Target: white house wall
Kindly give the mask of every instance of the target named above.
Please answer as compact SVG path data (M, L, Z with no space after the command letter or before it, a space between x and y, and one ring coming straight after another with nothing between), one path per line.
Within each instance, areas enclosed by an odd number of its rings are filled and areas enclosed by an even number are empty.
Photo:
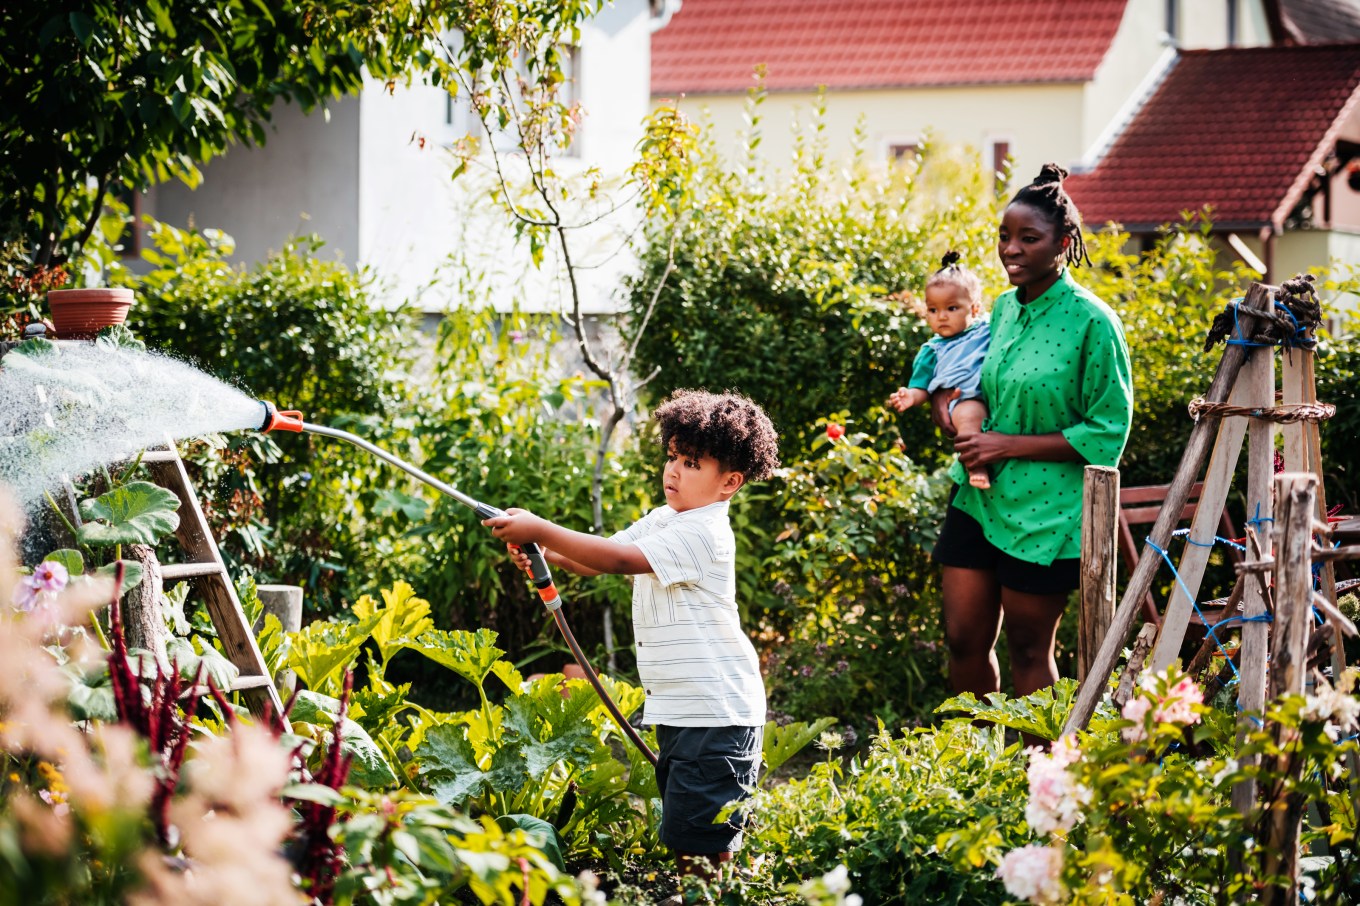
M1172 49L1164 40L1164 0L1129 0L1122 20L1109 49L1084 93L1082 121L1082 142L1087 164L1093 164L1095 155L1103 151L1119 130L1136 112L1136 108L1155 87L1158 77L1165 71Z
M465 109L450 125L445 91L420 83L388 90L383 83L369 79L360 95L331 103L329 119L317 113L305 118L293 108L280 108L265 147L237 147L203 167L204 183L194 192L178 184L156 186L147 201L146 212L173 225L222 228L237 240L236 262L258 262L294 234L317 233L348 264L369 267L378 280L380 298L387 304L409 301L431 312L468 301L553 311L565 308L563 275L551 252L539 272L528 267L528 249L516 246L503 214L485 196L486 183L474 167L469 179L451 180L454 162L448 147L469 130ZM583 26L575 81L585 116L574 153L553 163L556 172L571 175L597 168L605 180L622 177L633 158L649 108L650 24L647 0L616 0ZM581 275L584 307L592 313L615 310L622 276L634 267L631 255L618 253L617 237L631 231L638 215L632 211L575 235L580 262L591 267ZM464 268L447 267L451 254Z
M263 147L237 147L202 167L203 183L194 191L178 181L161 184L148 193L143 212L174 226L222 229L236 240L235 261L257 261L280 249L290 237L315 232L327 239L327 252L336 253L349 264L355 263L359 247L359 163L360 105L357 99L349 98L331 104L329 116L304 116L296 106L281 104L276 109Z
M493 162L488 154L457 182L451 179L454 160L448 147L470 130L465 104L455 102L455 123L449 124L446 92L420 83L389 92L375 81L362 94L364 125L360 140L360 259L384 277L386 298L412 301L429 312L468 302L543 311L564 311L568 305L565 276L555 248L550 248L542 268L530 267L528 248L515 243L511 222L487 196ZM573 152L552 162L554 171L568 177L595 167L608 178L622 176L633 159L648 109L647 75L650 63L647 5L641 0L627 0L610 5L583 27L575 83L585 114ZM590 266L580 275L584 310L592 312L614 311L619 283L634 261L629 254L618 254L618 237L631 230L637 215L628 212L573 236L577 262ZM521 162L511 154L501 162L512 180L524 177Z
M906 90L840 91L827 95L826 131L829 158L848 157L858 122L863 117L868 155L885 159L889 145L914 143L928 131L945 144L967 146L987 155L992 141L1007 141L1015 158L1017 177L1028 181L1046 160L1073 161L1082 153L1082 88L1078 83L1040 86L969 86ZM771 92L761 107L761 157L777 165L793 158L795 121L807 126L817 97L811 92ZM744 95L710 95L683 99L681 108L701 118L705 110L720 151L734 158L739 151L738 137L747 130Z

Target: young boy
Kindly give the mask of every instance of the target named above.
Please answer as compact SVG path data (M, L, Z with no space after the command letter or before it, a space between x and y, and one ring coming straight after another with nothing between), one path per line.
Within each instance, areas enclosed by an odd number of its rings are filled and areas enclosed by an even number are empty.
M735 594L735 539L728 520L728 501L747 481L767 479L778 465L776 432L762 408L740 394L678 390L654 412L667 458L662 480L666 502L623 531L608 538L572 531L517 508L483 523L510 546L522 568L528 561L512 546L534 541L544 548L548 562L581 575L633 574L633 615L638 669L646 695L643 722L657 725L659 756L656 772L663 803L661 839L675 851L681 873L709 874L741 844L740 817L716 824L715 817L726 803L748 797L755 786L762 753L765 695L754 646L740 626Z

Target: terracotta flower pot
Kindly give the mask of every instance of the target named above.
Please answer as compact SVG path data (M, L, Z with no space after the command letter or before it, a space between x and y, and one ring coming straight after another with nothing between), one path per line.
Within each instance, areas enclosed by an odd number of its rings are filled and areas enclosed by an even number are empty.
M105 327L123 324L134 297L134 290L122 288L91 288L87 289L58 289L48 291L47 298L53 325L58 338L65 340L93 339L98 331Z

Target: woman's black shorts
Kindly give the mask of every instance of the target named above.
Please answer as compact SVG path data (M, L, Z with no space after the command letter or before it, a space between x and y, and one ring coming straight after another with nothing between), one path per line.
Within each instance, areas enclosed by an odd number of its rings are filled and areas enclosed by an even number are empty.
M1001 586L1023 593L1039 595L1066 595L1080 586L1080 558L1062 558L1046 566L1018 559L1006 553L987 540L978 521L968 514L954 507L951 496L943 526L932 556L936 563L945 566L994 572Z

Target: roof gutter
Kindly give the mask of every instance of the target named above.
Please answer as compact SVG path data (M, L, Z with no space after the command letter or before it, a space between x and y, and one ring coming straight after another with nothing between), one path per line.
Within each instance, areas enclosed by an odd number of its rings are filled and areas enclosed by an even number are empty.
M681 8L683 0L650 0L651 16L649 24L651 33L655 33L668 25L673 17Z

